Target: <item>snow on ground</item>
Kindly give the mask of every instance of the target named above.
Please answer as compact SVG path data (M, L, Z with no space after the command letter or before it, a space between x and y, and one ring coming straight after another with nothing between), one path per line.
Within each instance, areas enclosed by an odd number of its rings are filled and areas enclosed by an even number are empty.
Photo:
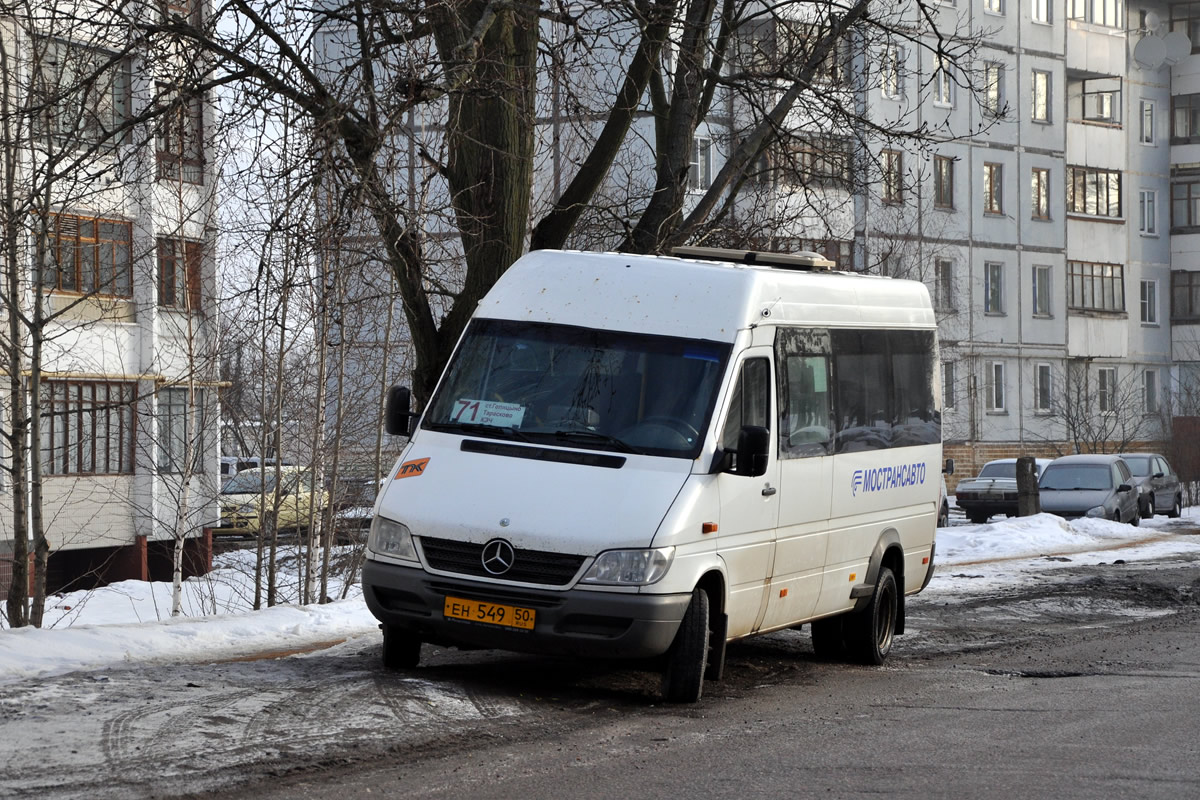
M374 634L378 625L362 601L360 587L354 583L346 589L346 598L322 605L280 605L254 612L254 551L236 551L216 557L213 572L185 583L183 616L171 618L171 584L125 581L102 589L47 598L45 628L0 629L0 684L68 672L140 664L205 662L310 649L349 638ZM958 520L938 531L936 557L938 571L925 592L949 597L983 593L1029 580L1032 574L1075 564L1117 560L1149 560L1179 553L1200 553L1200 536L1178 534L1200 528L1200 507L1192 507L1178 521L1159 516L1136 527L1103 520L1066 521L1048 514L1012 519L999 518L985 525L960 524ZM293 556L280 566L281 598L285 601L298 597L298 558ZM328 596L342 597L342 583L331 583ZM341 561L349 561L349 549L340 549Z

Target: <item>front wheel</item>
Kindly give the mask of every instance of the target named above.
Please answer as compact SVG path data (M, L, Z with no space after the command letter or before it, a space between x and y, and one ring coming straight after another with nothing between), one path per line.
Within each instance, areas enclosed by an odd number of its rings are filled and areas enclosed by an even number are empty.
M1155 499L1153 495L1149 495L1144 506L1139 509L1142 518L1149 519L1154 516L1156 505Z
M1168 518L1179 518L1181 515L1181 495L1176 495L1171 509L1168 513Z
M418 666L422 641L415 635L396 626L386 624L382 626L383 632L383 663L385 668L393 670L410 669Z
M899 599L897 585L893 572L888 567L881 567L869 605L854 615L846 624L845 638L852 655L858 662L869 665L882 665L890 651L894 638L899 608Z
M672 703L694 703L701 699L709 646L709 599L705 590L696 588L668 653L666 665L663 672L662 693L665 700Z
M968 514L970 521L974 524L983 524L987 522L990 516L989 514L981 512L971 512Z

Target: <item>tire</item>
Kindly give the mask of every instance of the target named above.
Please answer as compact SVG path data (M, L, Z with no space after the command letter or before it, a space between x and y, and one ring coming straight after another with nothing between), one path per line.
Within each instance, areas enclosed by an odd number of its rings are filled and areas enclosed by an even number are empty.
M1112 521L1119 523L1123 523L1121 516L1121 512L1119 507L1113 511Z
M669 650L663 674L662 691L663 698L669 703L695 703L701 699L709 645L709 602L707 593L702 589L696 588Z
M1129 519L1128 524L1134 527L1138 527L1142 518L1137 508L1135 508L1130 520Z
M1181 515L1181 496L1176 494L1172 508L1168 511L1167 516L1170 518L1179 518Z
M847 652L844 636L844 615L815 620L810 627L811 636L814 652L818 658L835 661L845 659Z
M948 504L942 504L941 509L940 507L937 523L937 527L941 528L944 527L948 527L949 523L949 509Z
M1144 507L1139 507L1139 513L1143 519L1151 519L1154 515L1156 506L1154 496L1150 494Z
M967 514L972 524L983 524L987 522L991 515L981 512L971 512Z
M392 625L381 625L383 632L383 650L382 654L384 667L391 670L413 669L419 664L422 641L416 635Z
M867 607L854 614L846 623L845 638L851 655L856 662L868 665L880 665L884 663L893 643L899 610L899 599L897 585L894 575L888 567L881 567L870 602Z

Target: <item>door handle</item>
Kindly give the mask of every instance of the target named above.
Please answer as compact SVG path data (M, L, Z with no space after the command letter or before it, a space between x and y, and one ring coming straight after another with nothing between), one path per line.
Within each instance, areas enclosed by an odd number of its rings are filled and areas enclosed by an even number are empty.
M776 488L772 487L768 485L761 492L762 496L767 497L775 495L777 491Z

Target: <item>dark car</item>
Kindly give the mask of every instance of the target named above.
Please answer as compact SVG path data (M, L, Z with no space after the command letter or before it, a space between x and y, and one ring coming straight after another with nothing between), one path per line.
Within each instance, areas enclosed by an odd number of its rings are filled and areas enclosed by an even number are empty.
M1055 459L1043 470L1039 485L1040 502L1043 511L1070 519L1082 517L1101 518L1128 523L1135 526L1139 524L1138 493L1133 483L1133 477L1128 465L1119 455L1071 455Z
M1173 518L1177 518L1181 515L1182 495L1178 477L1164 457L1158 454L1148 453L1129 453L1120 455L1129 466L1139 493L1139 510L1143 518L1150 518L1159 512Z
M1001 514L1016 516L1018 512L1018 490L1016 476L1017 458L1005 458L991 461L984 465L978 476L960 481L955 491L956 503L974 524L986 523L991 516ZM1051 459L1035 458L1034 463L1035 477L1039 477L1043 469L1051 463Z

